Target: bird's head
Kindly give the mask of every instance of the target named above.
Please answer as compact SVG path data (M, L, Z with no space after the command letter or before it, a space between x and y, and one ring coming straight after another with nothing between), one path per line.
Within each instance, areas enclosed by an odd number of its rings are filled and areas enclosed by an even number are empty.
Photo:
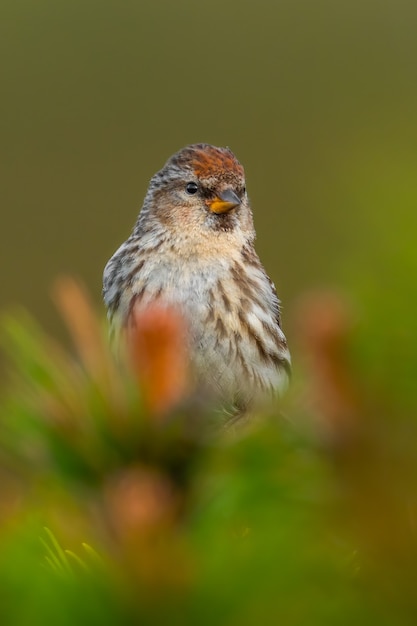
M175 235L187 236L188 240L215 240L228 232L228 239L234 236L252 241L254 236L252 216L246 191L244 169L229 148L221 148L206 144L193 144L184 148L172 156L161 170L152 178L138 224L138 228L146 226L146 222L157 222Z

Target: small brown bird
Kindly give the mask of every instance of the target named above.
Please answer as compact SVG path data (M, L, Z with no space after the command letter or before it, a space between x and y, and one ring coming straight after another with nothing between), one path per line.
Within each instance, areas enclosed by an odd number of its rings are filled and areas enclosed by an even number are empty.
M186 147L171 157L160 171L153 176L133 232L110 259L104 270L104 298L112 328L117 331L125 325L132 307L144 307L156 300L178 308L184 316L189 330L187 347L192 371L199 388L206 389L217 404L226 410L240 413L257 406L269 397L280 394L287 387L290 371L290 356L281 326L279 301L273 284L267 275L254 249L255 229L245 185L244 169L229 148L214 147L208 144L194 144Z

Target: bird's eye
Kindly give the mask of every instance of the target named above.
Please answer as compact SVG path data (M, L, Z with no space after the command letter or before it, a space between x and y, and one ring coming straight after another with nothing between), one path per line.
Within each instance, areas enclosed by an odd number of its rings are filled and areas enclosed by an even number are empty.
M246 193L246 186L243 186L242 191L242 195L245 195Z
M197 193L198 189L198 185L194 182L191 182L187 184L186 189L187 193L191 195L193 195Z

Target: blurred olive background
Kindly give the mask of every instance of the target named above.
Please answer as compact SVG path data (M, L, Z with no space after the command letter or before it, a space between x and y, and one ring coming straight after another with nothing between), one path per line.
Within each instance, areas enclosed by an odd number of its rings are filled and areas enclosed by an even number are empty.
M0 11L1 98L0 102L1 146L0 308L22 302L55 332L60 326L49 297L51 281L59 274L70 273L84 279L99 304L103 266L119 244L127 237L133 225L150 177L174 151L191 142L203 141L231 147L245 166L258 234L258 250L284 303L284 323L291 335L291 309L299 293L312 286L330 284L349 290L358 300L376 290L381 301L386 297L390 321L395 301L391 291L402 281L414 288L416 214L417 116L417 4L411 0L293 1L256 0L193 2L185 0L100 1L2 0Z

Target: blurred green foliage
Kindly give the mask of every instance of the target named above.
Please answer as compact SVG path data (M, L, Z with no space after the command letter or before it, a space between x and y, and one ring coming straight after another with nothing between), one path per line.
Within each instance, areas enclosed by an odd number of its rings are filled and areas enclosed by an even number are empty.
M4 317L3 343L8 355L8 383L3 391L0 416L0 620L9 626L54 622L61 624L252 624L260 622L294 624L414 624L417 613L413 582L417 571L416 512L416 427L412 412L394 411L390 391L373 396L375 380L365 360L356 368L363 338L359 330L352 331L352 320L343 300L334 295L313 295L300 305L299 337L304 337L304 376L296 375L292 393L285 403L251 426L232 432L211 429L210 422L219 420L200 402L186 400L162 415L144 407L139 376L133 365L116 363L107 348L107 340L82 292L73 282L63 281L57 297L76 349L67 352L25 314Z

